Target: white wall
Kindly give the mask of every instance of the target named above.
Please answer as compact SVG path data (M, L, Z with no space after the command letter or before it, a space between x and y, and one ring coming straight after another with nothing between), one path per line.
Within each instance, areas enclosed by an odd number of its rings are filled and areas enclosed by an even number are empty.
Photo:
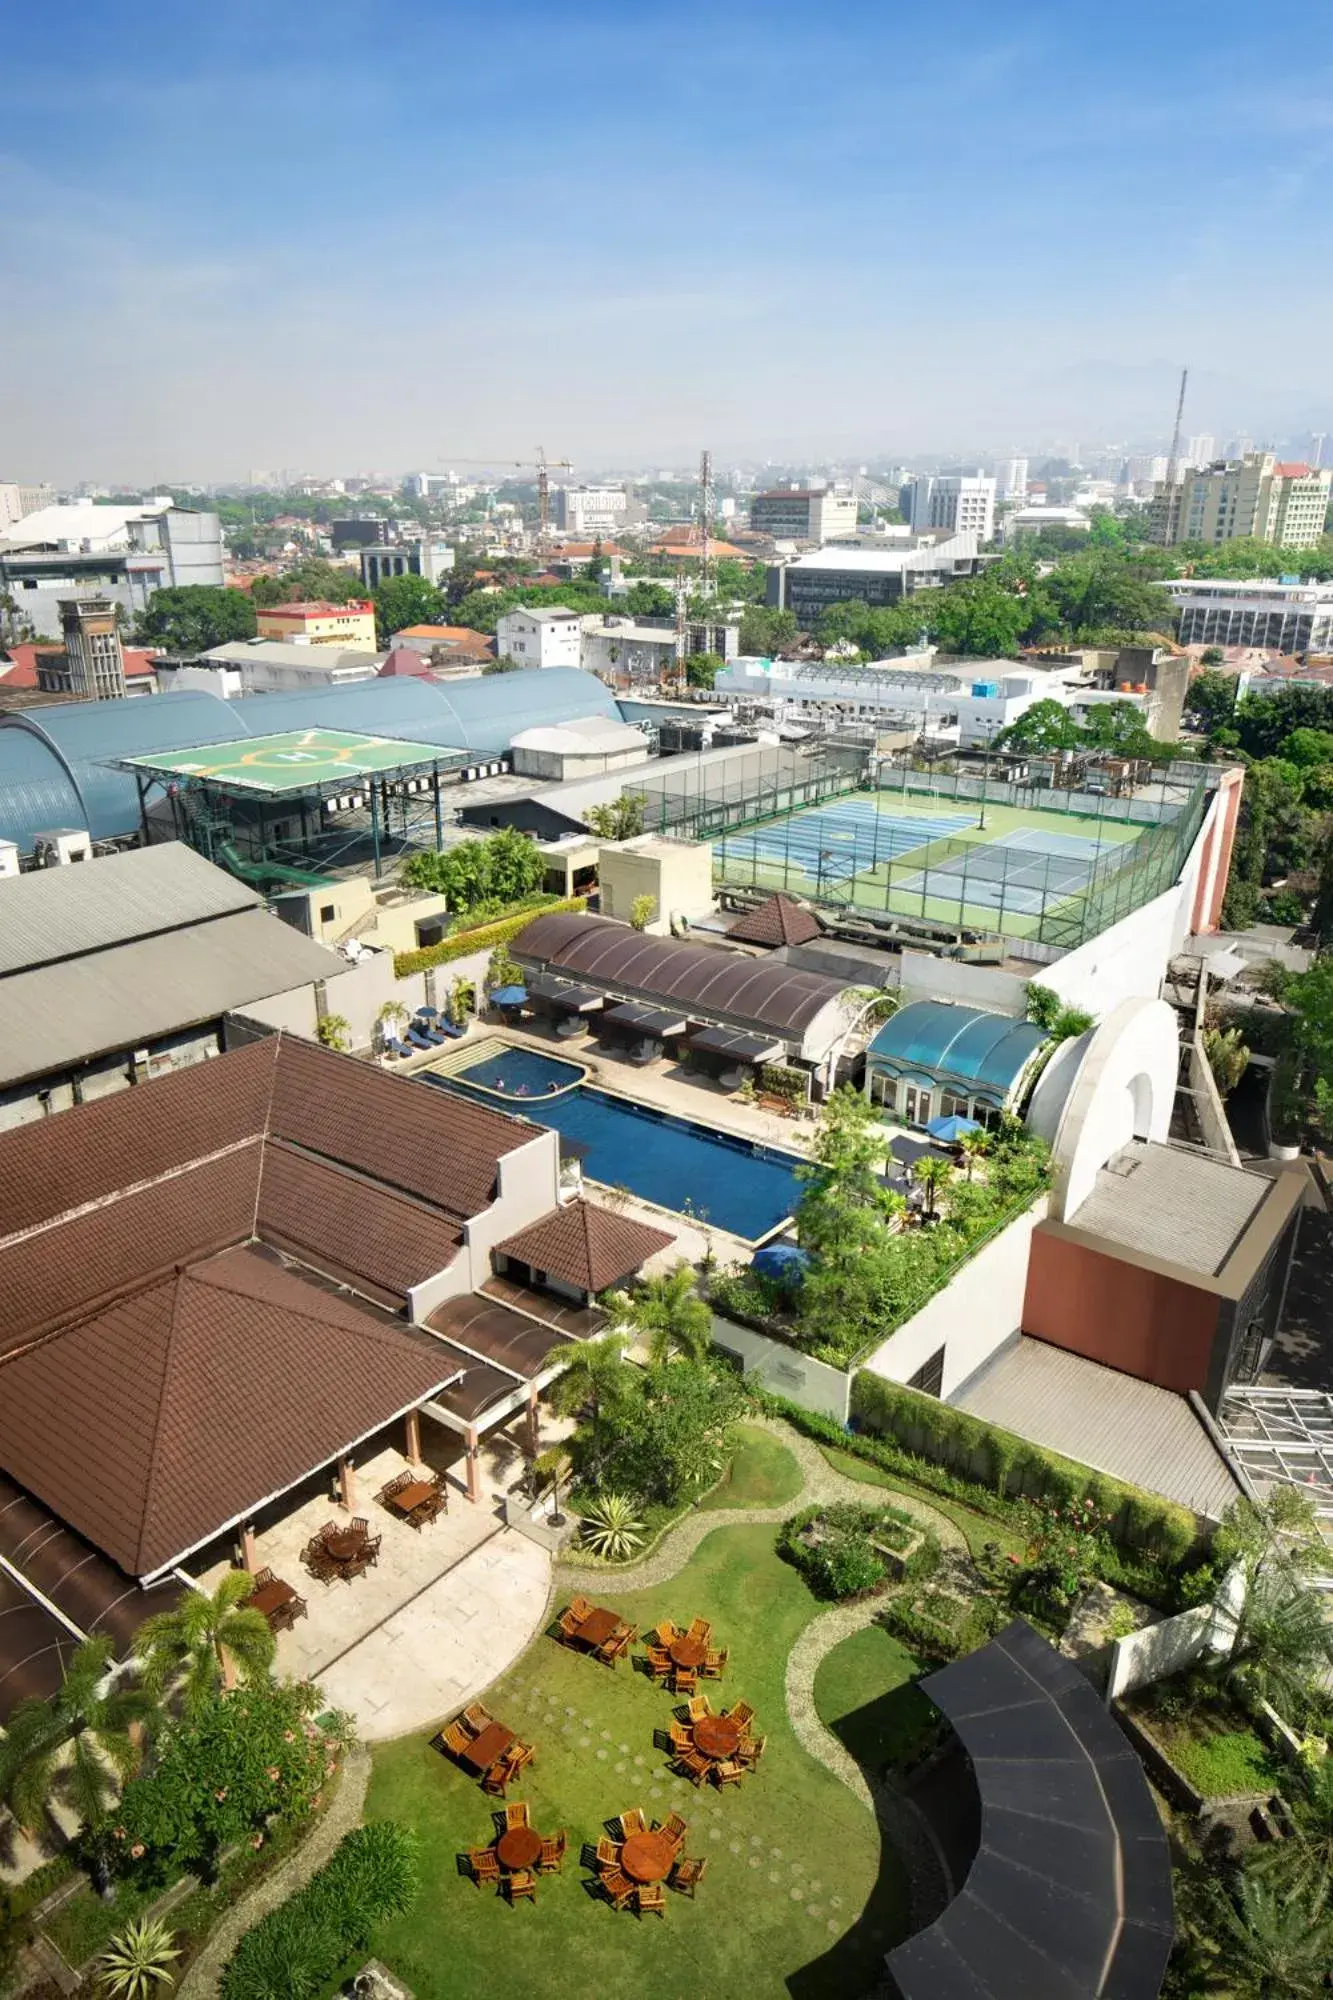
M559 1206L559 1136L554 1130L535 1131L532 1140L499 1160L497 1200L486 1211L464 1223L464 1245L471 1264L471 1284L474 1289L491 1274L490 1252L500 1242Z
M946 1402L1000 1348L1020 1330L1031 1239L1035 1227L1047 1214L1048 1202L1045 1194L973 1257L940 1292L884 1342L862 1365L891 1382L906 1383L940 1348L944 1348L944 1370L940 1394Z
M739 1358L746 1376L755 1380L767 1391L844 1424L848 1421L851 1375L756 1331L714 1314L713 1335L715 1346Z
M1027 978L995 968L908 949L901 954L900 984L902 1004L921 999L950 1000L1021 1018L1026 1012Z
M1061 1222L1069 1219L1093 1191L1098 1172L1117 1151L1136 1137L1164 1143L1169 1134L1179 1064L1179 1032L1175 1011L1164 1001L1139 997L1123 1000L1092 1033L1059 1120L1053 1147L1052 1215Z

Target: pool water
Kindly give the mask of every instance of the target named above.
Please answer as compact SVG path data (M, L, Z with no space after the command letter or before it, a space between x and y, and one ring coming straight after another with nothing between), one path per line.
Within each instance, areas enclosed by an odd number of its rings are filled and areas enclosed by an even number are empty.
M526 1098L543 1096L555 1090L565 1091L579 1084L588 1073L583 1065L555 1059L536 1051L502 1044L479 1057L476 1062L459 1066L450 1072L457 1079L507 1098Z
M645 1200L711 1224L752 1242L767 1234L792 1213L803 1189L796 1176L798 1157L713 1131L650 1107L630 1103L586 1083L565 1087L582 1069L535 1052L511 1047L462 1073L437 1077L426 1073L424 1081L494 1104L497 1081L522 1114L579 1144L587 1177L610 1186L621 1186ZM542 1095L552 1080L562 1085L560 1095ZM472 1080L483 1083L483 1092L469 1088ZM521 1084L530 1095L517 1096Z

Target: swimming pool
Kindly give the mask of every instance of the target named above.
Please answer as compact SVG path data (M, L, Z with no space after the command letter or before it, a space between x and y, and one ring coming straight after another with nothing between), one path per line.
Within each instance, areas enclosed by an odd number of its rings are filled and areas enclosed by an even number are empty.
M752 1242L766 1235L793 1212L803 1187L796 1177L799 1158L754 1142L725 1135L651 1107L634 1104L572 1077L587 1074L578 1066L525 1049L506 1047L502 1053L484 1052L479 1063L439 1076L424 1073L424 1081L495 1105L497 1082L515 1110L580 1145L586 1175L609 1186L622 1186L647 1201L708 1222ZM559 1095L543 1095L553 1081L560 1087Z

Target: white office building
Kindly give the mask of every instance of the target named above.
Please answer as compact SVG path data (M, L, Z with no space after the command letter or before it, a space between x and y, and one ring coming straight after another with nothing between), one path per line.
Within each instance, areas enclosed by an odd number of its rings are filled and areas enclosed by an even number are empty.
M552 519L556 530L577 539L614 536L632 522L643 518L644 510L640 504L632 502L626 488L609 486L556 487L552 493Z
M980 541L988 541L993 535L996 481L979 473L975 475L922 475L912 482L910 526L917 533L944 531L951 533L974 533Z
M1180 615L1180 644L1277 650L1286 655L1333 654L1333 582L1290 583L1264 579L1240 580L1188 578L1168 581L1163 586L1171 594Z
M1001 482L1001 498L1022 501L1026 499L1028 488L1029 460L1025 457L1015 457L1006 462Z
M1053 698L1067 705L1086 697L1081 660L1049 668L1024 666L1011 660L972 661L953 665L914 666L911 657L864 664L790 662L745 656L730 664L715 677L714 696L732 702L741 699L773 705L779 720L814 719L854 721L885 730L908 728L970 747L985 746L1038 700Z
M527 668L569 667L578 669L581 663L582 621L580 612L559 607L520 608L504 613L497 622L496 641L497 659L513 659L517 665Z

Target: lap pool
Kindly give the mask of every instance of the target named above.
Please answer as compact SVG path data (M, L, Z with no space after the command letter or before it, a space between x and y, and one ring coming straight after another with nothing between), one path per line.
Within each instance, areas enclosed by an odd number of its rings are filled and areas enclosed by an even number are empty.
M586 1175L604 1185L623 1186L646 1201L705 1221L751 1242L765 1236L793 1212L803 1187L796 1177L799 1157L713 1131L682 1118L627 1101L587 1083L584 1067L523 1048L480 1050L476 1063L452 1066L448 1075L423 1074L419 1080L497 1105L501 1103L579 1144Z

